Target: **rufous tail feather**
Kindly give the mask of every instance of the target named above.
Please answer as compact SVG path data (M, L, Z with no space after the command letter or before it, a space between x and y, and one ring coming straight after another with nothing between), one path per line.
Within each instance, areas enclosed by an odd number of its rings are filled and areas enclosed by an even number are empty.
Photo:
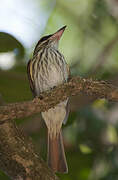
M65 154L64 149L62 136L61 131L58 136L59 137L54 138L50 138L49 132L48 135L48 164L51 169L55 172L66 173L68 172L68 170Z

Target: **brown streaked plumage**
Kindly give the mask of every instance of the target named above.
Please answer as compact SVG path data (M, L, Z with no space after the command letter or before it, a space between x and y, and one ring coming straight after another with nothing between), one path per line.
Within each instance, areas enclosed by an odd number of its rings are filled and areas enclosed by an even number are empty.
M34 96L39 96L40 98L40 93L50 89L54 87L67 81L69 76L69 68L65 61L64 57L58 50L58 44L61 37L64 31L66 26L64 26L55 33L44 37L39 40L34 50L33 57L28 63L27 68L28 78L30 83L30 87L32 91ZM42 116L46 124L48 131L48 165L51 167L54 172L62 172L60 173L68 172L68 169L65 156L61 131L62 123L65 123L67 119L68 115L68 99L60 103L53 108L52 108L45 112L42 112Z

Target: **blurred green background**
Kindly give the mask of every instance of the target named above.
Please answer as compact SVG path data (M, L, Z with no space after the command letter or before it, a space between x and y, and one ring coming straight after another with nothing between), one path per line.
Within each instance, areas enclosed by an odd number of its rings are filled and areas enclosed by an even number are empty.
M59 49L64 55L67 62L71 68L71 72L72 76L79 75L82 77L92 77L93 79L106 80L111 81L114 85L118 85L118 1L116 0L33 0L1 0L0 3L0 105L7 103L14 102L24 101L32 99L32 94L31 94L27 78L26 69L27 60L32 57L33 50L37 42L41 36L55 32L64 25L68 26L61 39ZM110 103L103 99L101 100L95 100L91 97L85 96L84 97L80 96L71 98L71 112L67 123L63 129L64 141L69 169L69 174L59 175L61 180L118 180L118 103ZM23 119L17 119L16 123L23 129L25 133L32 137L34 143L43 158L46 159L46 127L39 114L36 114L31 117ZM10 180L1 170L0 175L0 180Z

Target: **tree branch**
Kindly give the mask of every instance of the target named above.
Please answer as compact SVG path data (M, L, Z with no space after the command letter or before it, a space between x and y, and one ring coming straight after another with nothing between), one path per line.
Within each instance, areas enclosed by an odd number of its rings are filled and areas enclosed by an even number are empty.
M104 81L93 81L90 79L85 79L78 77L73 77L66 83L57 87L50 91L41 94L40 99L36 98L32 101L18 103L14 103L2 106L0 106L0 169L7 173L11 179L18 180L33 180L31 179L38 180L56 180L57 178L53 173L47 166L36 152L31 140L23 134L20 129L17 128L13 119L18 118L26 117L31 115L37 113L48 110L48 109L53 107L60 102L64 100L68 97L78 95L82 93L92 96L96 99L101 98L105 98L110 101L118 102L118 88Z
M14 103L3 106L0 106L0 123L4 123L4 121L11 119L21 118L23 117L27 117L33 114L45 111L53 107L60 102L64 100L68 97L78 95L81 93L88 94L86 95L92 96L96 99L102 98L106 98L109 102L110 101L118 102L118 88L107 82L103 81L95 81L90 79L86 79L78 77L73 77L66 83L64 83L64 84L54 88L54 89L41 94L41 98L36 98L32 101L22 102L18 103Z
M15 122L11 120L10 120L8 121L7 121L3 124L0 125L0 169L4 171L11 179L16 180L58 180L58 179L48 167L37 153L32 143L31 139L24 135L22 131L16 127Z

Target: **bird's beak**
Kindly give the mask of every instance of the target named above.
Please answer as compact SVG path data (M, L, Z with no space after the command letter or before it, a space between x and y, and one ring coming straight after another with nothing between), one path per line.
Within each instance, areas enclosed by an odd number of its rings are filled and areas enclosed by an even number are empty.
M51 37L52 40L56 40L59 41L66 27L65 25L64 27L63 27L53 34Z

